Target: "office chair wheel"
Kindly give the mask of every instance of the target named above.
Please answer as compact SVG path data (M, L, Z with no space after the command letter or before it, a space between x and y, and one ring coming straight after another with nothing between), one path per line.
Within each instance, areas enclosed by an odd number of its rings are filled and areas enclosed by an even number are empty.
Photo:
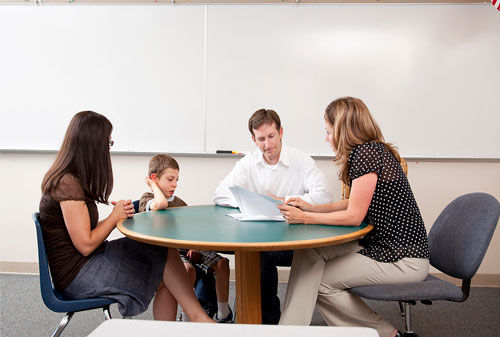
M419 337L419 335L415 333L411 332L412 333L406 333L406 331L403 335L403 337Z

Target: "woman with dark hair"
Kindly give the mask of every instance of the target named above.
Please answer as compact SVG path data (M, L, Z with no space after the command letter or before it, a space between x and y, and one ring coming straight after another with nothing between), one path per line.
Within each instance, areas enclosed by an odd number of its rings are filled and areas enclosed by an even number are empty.
M343 182L351 187L350 199L328 204L312 205L298 198L291 198L280 208L288 223L304 223L332 225L359 226L365 218L375 228L361 240L333 246L295 251L293 259L284 308L279 324L309 325L316 303L327 324L339 326L363 326L375 328L381 337L396 336L400 334L394 327L373 311L357 296L349 292L349 288L360 286L422 281L427 276L429 263L429 252L426 232L422 218L408 181L400 165L400 157L396 149L385 141L381 131L365 104L361 100L350 97L343 97L332 102L327 108L324 116L327 135L326 139L336 154L335 163L340 166L339 175Z
M153 298L153 315L156 320L175 320L178 300L192 321L213 322L205 313L196 298L176 249L150 245L123 238L107 242L106 238L116 226L119 220L133 216L134 212L131 200L123 200L112 202L114 206L110 215L100 222L96 202L109 204L108 199L113 187L113 180L110 154L112 125L106 117L91 111L83 111L76 114L72 119L54 163L45 176L42 183L42 196L40 204L40 219L52 276L56 289L68 298L77 299L93 297L108 297L117 300L120 313L124 316L133 316L144 312Z

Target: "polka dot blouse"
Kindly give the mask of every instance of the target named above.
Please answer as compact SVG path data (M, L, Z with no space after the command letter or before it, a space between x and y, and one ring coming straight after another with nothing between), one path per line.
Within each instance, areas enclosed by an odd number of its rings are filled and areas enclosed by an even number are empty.
M364 248L359 253L381 262L395 262L405 257L420 258L429 258L429 251L426 230L419 210L407 179L399 163L389 150L387 150L383 144L371 142L355 146L349 158L349 173L351 181L368 173L375 172L378 177L376 187L367 213L365 221L373 225L374 229L359 241Z

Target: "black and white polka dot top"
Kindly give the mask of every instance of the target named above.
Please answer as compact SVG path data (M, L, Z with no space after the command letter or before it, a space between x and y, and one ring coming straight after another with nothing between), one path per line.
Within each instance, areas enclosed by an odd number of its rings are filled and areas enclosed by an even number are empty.
M383 144L372 142L355 146L349 158L349 173L351 181L363 175L373 172L377 173L378 177L376 187L366 217L365 221L373 225L374 229L359 241L364 248L359 253L381 262L395 262L405 257L422 258L429 258L429 250L426 230L420 212L406 176L399 163L389 150Z

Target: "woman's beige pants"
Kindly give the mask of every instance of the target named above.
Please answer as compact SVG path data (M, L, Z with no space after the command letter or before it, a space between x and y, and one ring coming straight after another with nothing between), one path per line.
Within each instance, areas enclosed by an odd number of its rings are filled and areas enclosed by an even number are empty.
M406 258L393 263L383 263L357 253L362 248L357 241L314 249L295 250L283 310L279 324L290 325L310 325L316 303L322 316L328 325L337 326L362 326L375 328L381 337L387 337L393 332L394 328L380 316L369 308L359 297L349 292L349 288L360 286L409 282L418 282L424 280L428 274L429 260L421 258Z

